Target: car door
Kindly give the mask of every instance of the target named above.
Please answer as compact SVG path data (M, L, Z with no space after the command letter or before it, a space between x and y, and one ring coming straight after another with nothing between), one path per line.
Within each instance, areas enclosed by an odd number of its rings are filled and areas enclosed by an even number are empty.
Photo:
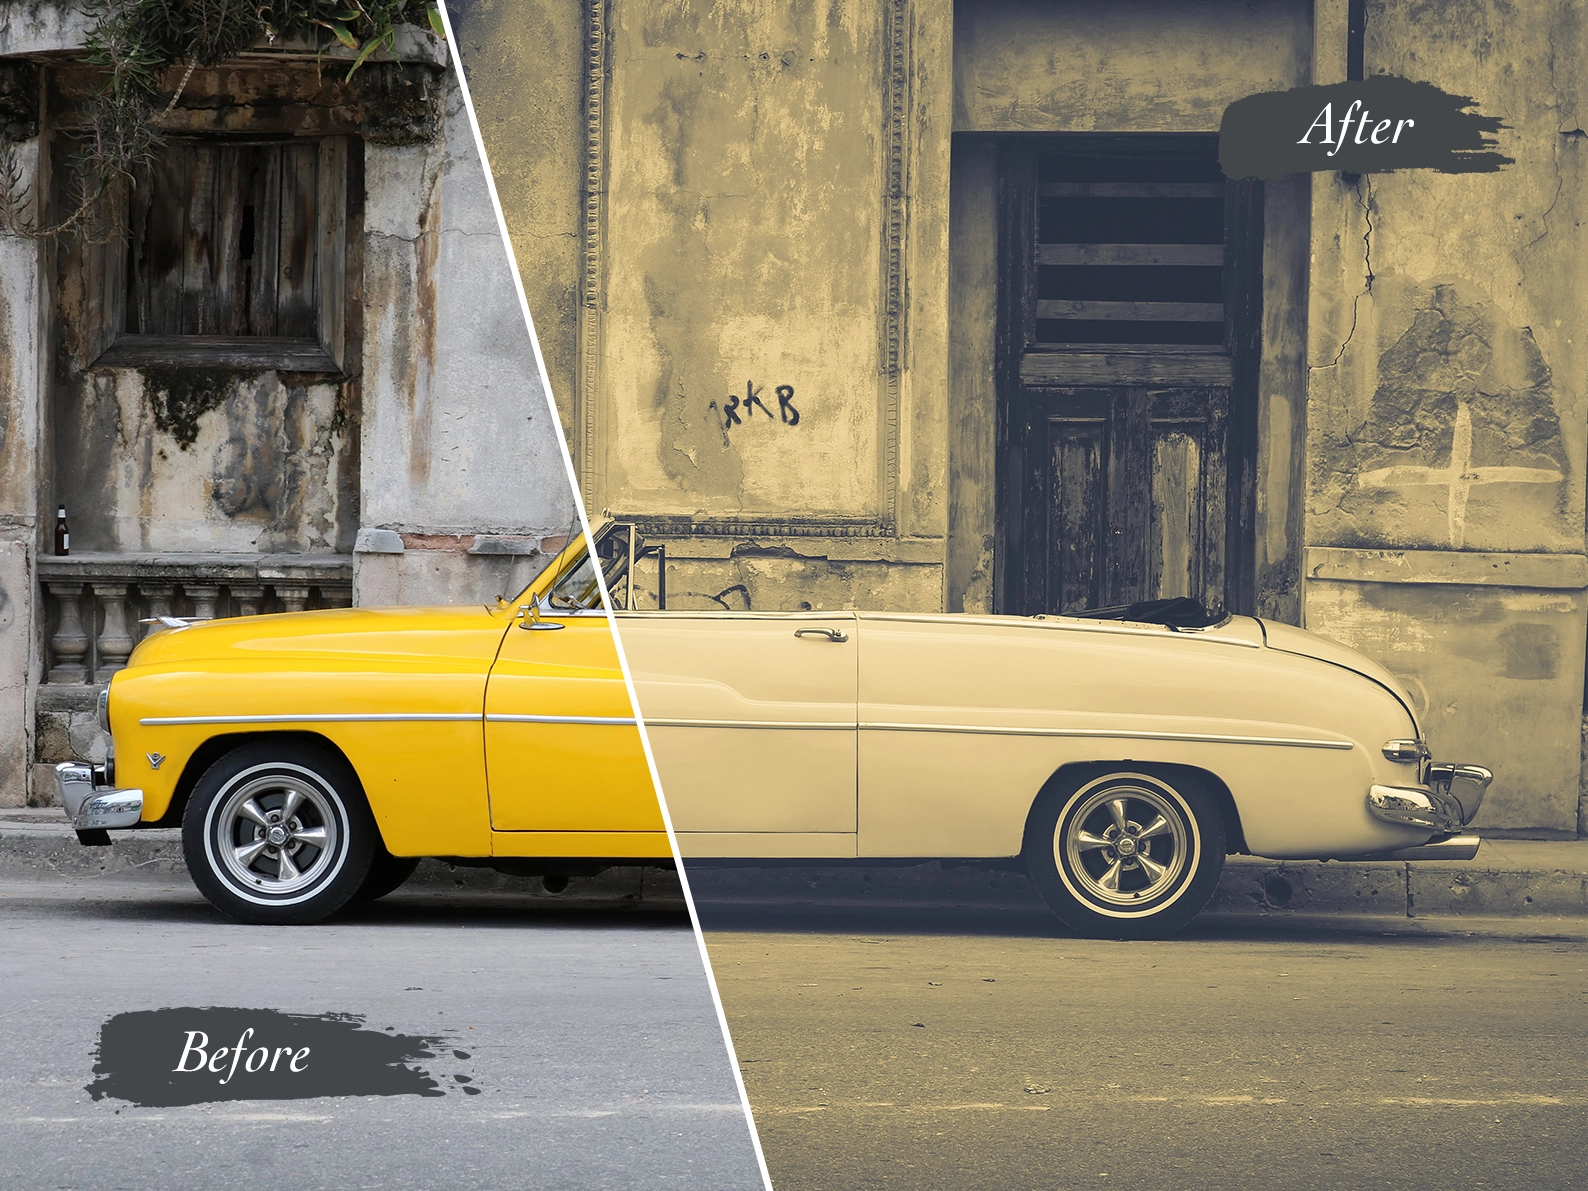
M854 856L856 828L856 774L857 620L852 612L780 614L697 612L619 613L618 624L681 852L687 856Z
M494 832L664 832L664 826L606 615L580 612L534 618L522 616L505 634L486 686L484 728L491 825ZM543 855L576 854L555 849L555 841L540 840L516 850L511 840L499 840L498 853ZM585 851L587 855L627 855L613 840L614 851ZM660 855L669 853L663 834ZM587 845L599 849L599 839Z

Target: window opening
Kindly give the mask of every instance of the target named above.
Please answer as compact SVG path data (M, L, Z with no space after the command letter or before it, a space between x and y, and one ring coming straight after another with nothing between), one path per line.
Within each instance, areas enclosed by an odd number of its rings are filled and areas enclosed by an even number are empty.
M1209 155L1133 157L1105 153L1051 152L1038 156L1035 349L1075 345L1224 345L1225 185L1215 157Z

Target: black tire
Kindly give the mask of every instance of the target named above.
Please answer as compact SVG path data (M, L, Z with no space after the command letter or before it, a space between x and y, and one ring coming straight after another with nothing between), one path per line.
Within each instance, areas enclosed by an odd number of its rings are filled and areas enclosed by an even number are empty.
M1041 794L1028 821L1024 851L1028 871L1053 913L1083 937L1131 939L1163 938L1181 929L1205 907L1216 887L1225 860L1226 838L1223 812L1203 781L1190 773L1123 765L1105 772L1090 771Z
M420 857L394 857L382 847L376 850L364 882L356 892L351 900L353 904L363 904L375 901L395 891L409 879L417 868Z
M322 920L343 907L365 883L380 837L354 770L336 753L307 744L262 742L242 745L215 761L198 781L184 810L183 847L189 873L201 893L222 912L239 921L260 924L305 924Z

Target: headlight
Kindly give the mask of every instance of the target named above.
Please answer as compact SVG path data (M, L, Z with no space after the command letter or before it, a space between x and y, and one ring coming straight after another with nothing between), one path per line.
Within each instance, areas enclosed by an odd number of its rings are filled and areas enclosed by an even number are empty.
M108 709L109 693L108 686L99 693L97 705L98 721L102 730L109 733L111 729Z

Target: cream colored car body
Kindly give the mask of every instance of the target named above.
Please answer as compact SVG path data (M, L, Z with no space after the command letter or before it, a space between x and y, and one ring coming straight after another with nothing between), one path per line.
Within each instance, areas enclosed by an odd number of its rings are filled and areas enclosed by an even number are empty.
M1278 859L1360 856L1424 844L1438 833L1376 818L1365 803L1371 786L1419 787L1420 763L1387 760L1385 742L1421 738L1408 696L1389 672L1353 651L1299 629L1242 616L1205 630L1072 618L834 612L784 613L619 612L618 623L681 852L685 857L1008 857L1020 854L1028 813L1043 786L1064 766L1092 762L1189 765L1217 777L1233 800L1246 851Z

